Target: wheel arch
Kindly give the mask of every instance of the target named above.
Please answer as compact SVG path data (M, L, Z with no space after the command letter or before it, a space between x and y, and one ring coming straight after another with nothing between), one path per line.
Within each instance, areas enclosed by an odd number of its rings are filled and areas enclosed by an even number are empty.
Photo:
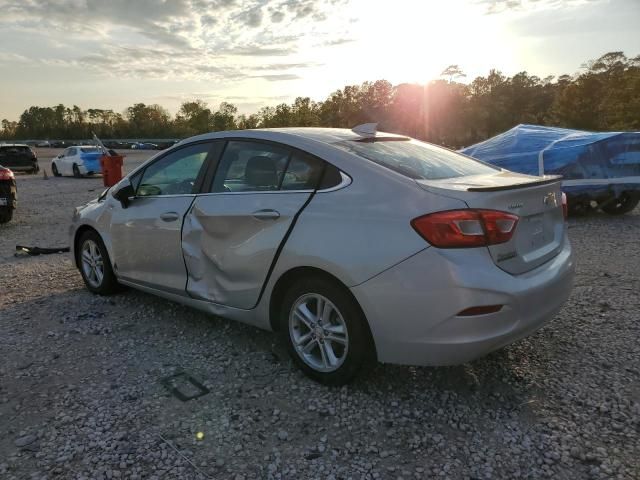
M334 275L316 267L304 266L293 268L283 273L276 282L271 292L269 303L269 318L270 326L273 331L279 331L278 315L280 306L288 288L293 284L303 278L315 277L316 278L323 278L338 286L346 292L359 310L366 325L370 343L373 349L373 353L377 359L377 349L368 320L360 304L347 285Z

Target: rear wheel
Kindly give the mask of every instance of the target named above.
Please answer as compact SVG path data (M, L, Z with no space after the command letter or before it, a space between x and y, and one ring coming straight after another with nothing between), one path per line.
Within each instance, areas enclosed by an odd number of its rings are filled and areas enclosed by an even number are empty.
M105 246L97 232L91 230L84 233L80 239L77 254L77 263L86 286L91 292L102 295L106 295L114 293L118 290L118 283L115 275L112 269L108 253Z
M9 207L0 207L0 224L4 223L8 223L12 219L13 215L13 208Z
M623 192L620 196L602 205L601 208L605 213L613 215L621 215L632 211L640 202L640 194L633 192Z
M73 168L72 166L73 171L73 175L75 178L79 178L82 176L78 166L76 165L78 164L73 164Z
M55 177L57 177L61 176L55 163L53 163L51 169L52 167L52 172Z
M342 287L327 279L320 278L307 278L297 282L289 288L284 297L280 315L280 330L289 352L294 361L307 376L321 383L329 385L342 385L351 381L374 357L373 343L365 318L356 302Z

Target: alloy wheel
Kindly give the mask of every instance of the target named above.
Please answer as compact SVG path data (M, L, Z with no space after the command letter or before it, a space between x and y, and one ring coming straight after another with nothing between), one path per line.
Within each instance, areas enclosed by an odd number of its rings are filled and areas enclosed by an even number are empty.
M81 252L82 269L87 281L92 287L97 288L101 286L104 276L104 262L99 247L94 240L88 239L83 244Z
M347 326L342 315L335 305L327 298L319 294L311 293L300 296L294 303L289 314L289 334L297 354L308 366L319 372L332 372L338 369L344 362L347 356L349 348L349 339Z

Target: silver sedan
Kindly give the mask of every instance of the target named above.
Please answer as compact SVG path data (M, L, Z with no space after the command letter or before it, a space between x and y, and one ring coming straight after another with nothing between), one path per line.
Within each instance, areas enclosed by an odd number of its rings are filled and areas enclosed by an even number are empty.
M126 285L215 314L281 333L293 359L305 373L317 381L337 385L350 381L365 366L376 361L417 365L447 365L467 362L534 332L555 315L571 293L574 265L565 222L566 208L558 177L533 177L501 170L460 154L406 137L353 129L296 128L221 132L192 137L153 157L93 202L76 209L70 232L74 258L89 291L107 295Z

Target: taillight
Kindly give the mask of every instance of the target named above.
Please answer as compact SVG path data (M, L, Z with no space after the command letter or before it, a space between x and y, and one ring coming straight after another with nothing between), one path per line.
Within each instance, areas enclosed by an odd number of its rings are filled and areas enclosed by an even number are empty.
M12 171L8 169L0 169L0 180L10 180L14 179L14 175Z
M426 240L435 247L442 248L458 248L477 247L500 244L507 242L511 239L516 227L519 217L513 214L499 211L478 209L463 209L446 211L429 214L415 219L411 222L412 227Z
M563 215L565 220L567 220L568 216L568 202L566 194L563 191L561 194L562 203Z

